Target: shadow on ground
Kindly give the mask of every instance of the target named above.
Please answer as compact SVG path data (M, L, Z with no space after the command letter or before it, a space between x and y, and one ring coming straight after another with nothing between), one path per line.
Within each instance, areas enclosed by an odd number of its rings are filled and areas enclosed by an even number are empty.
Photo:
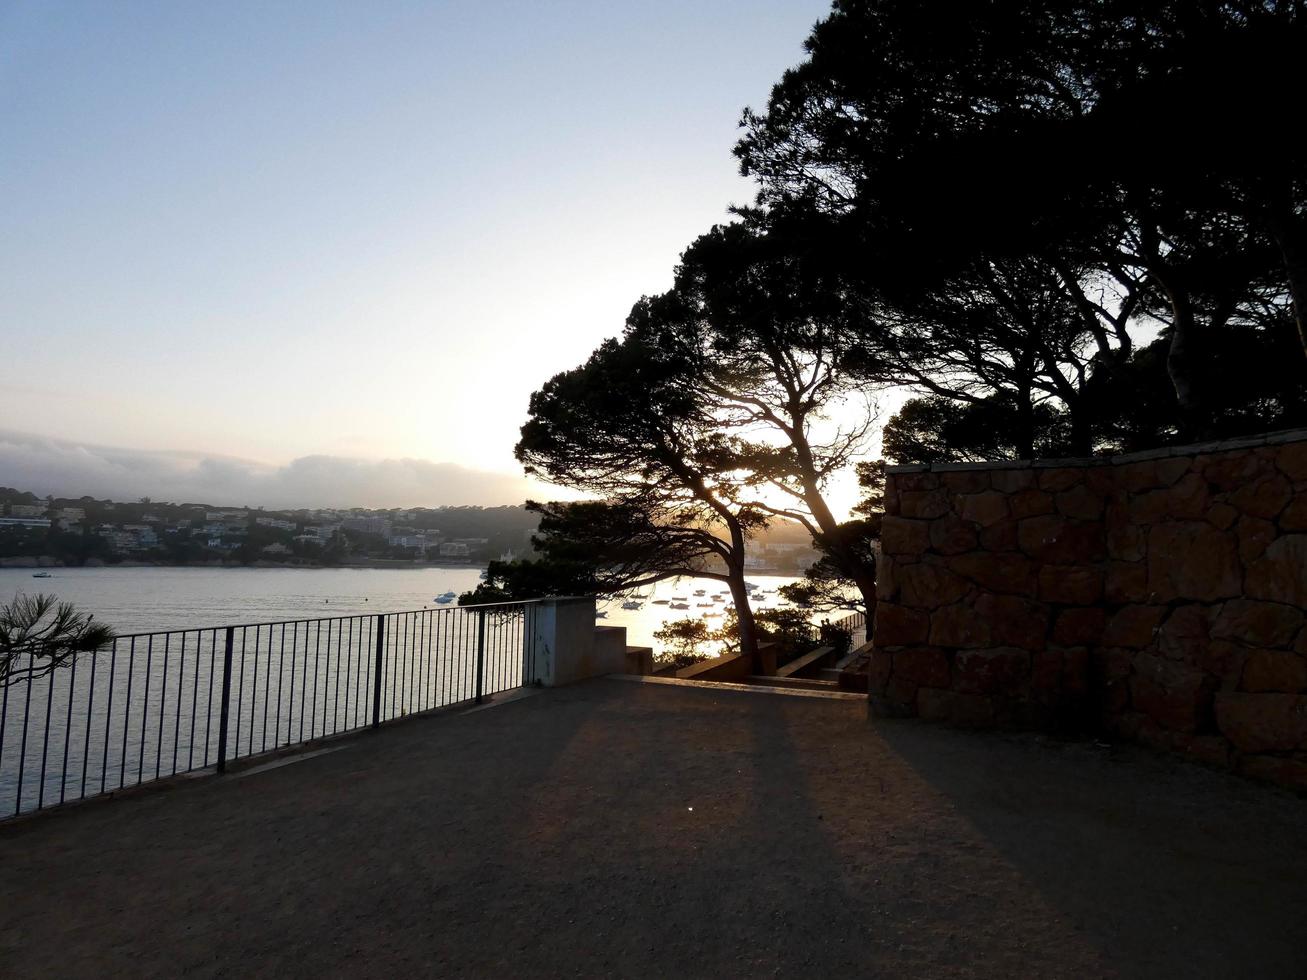
M596 681L462 716L419 720L350 741L344 749L276 769L56 814L0 829L0 976L154 975L781 976L1299 976L1306 958L1307 843L1300 839L1307 803L1174 762L1031 739L967 735L910 723L872 724L864 703Z
M1025 735L957 732L910 722L879 723L878 734L1058 911L1076 932L1088 938L1117 972L1139 976L1230 977L1307 977L1307 799L1135 747Z

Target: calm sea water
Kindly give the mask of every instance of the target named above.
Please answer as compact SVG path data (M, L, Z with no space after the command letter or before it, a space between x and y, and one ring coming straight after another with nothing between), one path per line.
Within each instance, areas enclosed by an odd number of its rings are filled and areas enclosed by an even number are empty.
M409 569L338 569L136 567L50 568L50 579L35 579L31 569L0 569L0 596L6 600L18 593L48 593L73 603L122 634L276 621L323 616L341 616L438 608L433 598L447 591L462 593L476 586L481 571L476 566ZM719 625L730 595L712 582L686 579L665 581L654 587L639 611L622 609L620 600L600 603L602 625L626 626L631 645L654 645L653 633L668 619L708 615L712 625ZM793 576L749 575L749 581L768 591L795 580ZM763 591L755 605L762 609L781 605L774 592ZM676 611L653 600L683 597L691 608ZM713 603L713 594L726 598Z

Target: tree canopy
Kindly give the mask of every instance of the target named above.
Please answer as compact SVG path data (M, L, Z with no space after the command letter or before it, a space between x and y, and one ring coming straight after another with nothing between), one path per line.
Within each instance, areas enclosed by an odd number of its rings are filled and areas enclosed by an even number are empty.
M598 497L595 503L552 505L542 510L541 544L551 553L589 562L597 591L634 589L661 579L685 574L725 582L741 610L743 643L750 654L756 650L743 575L746 540L751 532L766 523L767 515L752 504L721 422L688 385L689 368L684 347L659 344L646 326L655 303L644 299L634 307L624 338L603 343L582 366L557 375L532 396L516 454L529 473L539 473L553 482Z
M1301 105L1302 21L1298 3L1016 1L968 5L945 16L908 0L840 0L807 40L808 58L779 81L764 112L747 112L737 152L744 172L759 179L759 203L826 224L833 244L827 253L867 295L877 297L892 340L903 336L903 323L926 340L893 360L887 376L957 403L1005 402L1030 419L1025 388L1069 415L1072 441L1083 452L1093 426L1081 407L1085 378L1119 363L1132 347L1131 328L1166 331L1167 367L1184 436L1220 429L1219 401L1201 367L1213 356L1204 336L1212 328L1283 331L1294 287L1307 173L1283 115L1284 98ZM1012 325L1022 308L1032 313L1031 323ZM992 282L1020 272L1022 283Z
M669 291L637 302L621 338L604 343L584 366L555 377L533 397L518 456L534 473L600 498L594 506L551 504L542 551L564 572L589 564L585 582L604 589L677 569L723 566L734 584L750 532L776 519L806 527L825 556L789 594L793 600L836 609L854 583L868 612L874 601L879 472L869 456L875 391L904 388L914 395L882 429L885 456L903 462L1097 454L1307 423L1307 163L1288 112L1303 103L1307 33L1301 1L1282 0L1006 0L939 9L913 0L838 0L805 42L806 59L783 75L760 111L745 110L735 151L743 173L757 182L756 200L686 248ZM831 478L858 465L868 497L850 521L834 513L826 498ZM747 595L735 596L747 631Z

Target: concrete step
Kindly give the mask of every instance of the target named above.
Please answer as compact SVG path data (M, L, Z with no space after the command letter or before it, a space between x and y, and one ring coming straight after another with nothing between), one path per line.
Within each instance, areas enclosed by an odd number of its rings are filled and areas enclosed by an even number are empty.
M837 672L844 669L868 652L869 644L854 644L849 651L833 666Z
M750 675L747 680L751 684L789 689L822 690L838 690L838 681L812 678L791 678L756 675Z

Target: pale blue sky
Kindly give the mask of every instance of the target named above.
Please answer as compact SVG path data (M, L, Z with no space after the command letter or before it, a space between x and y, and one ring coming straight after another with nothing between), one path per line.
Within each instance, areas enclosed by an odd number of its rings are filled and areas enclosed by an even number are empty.
M0 13L0 429L80 444L239 457L277 466L306 455L428 460L514 473L511 451L530 391L616 332L637 296L667 288L679 250L751 193L730 155L742 106L760 107L782 71L802 58L801 42L828 2L741 0L640 3L488 2L8 3Z

